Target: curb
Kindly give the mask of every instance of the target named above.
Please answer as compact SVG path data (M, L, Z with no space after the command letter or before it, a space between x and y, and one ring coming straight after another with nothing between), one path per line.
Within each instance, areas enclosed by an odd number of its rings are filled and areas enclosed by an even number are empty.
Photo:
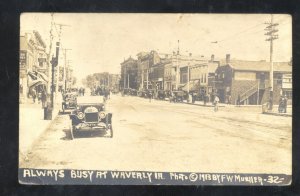
M200 106L205 107L215 107L212 105L206 105L198 104L188 103L182 102L182 103L190 105ZM220 105L217 107L226 107L224 105Z
M262 114L270 115L279 116L288 117L292 117L292 114L283 114L268 112L263 112Z

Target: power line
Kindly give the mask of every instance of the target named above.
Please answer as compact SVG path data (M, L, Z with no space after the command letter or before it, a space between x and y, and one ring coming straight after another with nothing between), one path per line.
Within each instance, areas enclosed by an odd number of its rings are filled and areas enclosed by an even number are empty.
M257 27L264 24L265 23L260 23L256 25L246 29L240 32L234 34L224 39L216 41L219 42L223 42L237 36L238 35L246 32L247 31L248 31Z

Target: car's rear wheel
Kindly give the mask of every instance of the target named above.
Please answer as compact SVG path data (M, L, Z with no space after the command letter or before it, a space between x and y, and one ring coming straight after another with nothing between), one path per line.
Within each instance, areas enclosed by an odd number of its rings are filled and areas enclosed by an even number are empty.
M70 134L70 140L73 140L74 138L74 129L72 124L72 120L71 119L69 124Z
M65 105L62 105L62 113L65 114Z

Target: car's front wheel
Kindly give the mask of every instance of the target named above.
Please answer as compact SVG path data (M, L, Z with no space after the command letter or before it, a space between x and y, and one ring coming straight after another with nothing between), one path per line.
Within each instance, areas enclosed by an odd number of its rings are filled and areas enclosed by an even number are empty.
M107 131L111 132L110 133L109 137L112 138L113 138L113 128L111 124L110 124L107 130Z

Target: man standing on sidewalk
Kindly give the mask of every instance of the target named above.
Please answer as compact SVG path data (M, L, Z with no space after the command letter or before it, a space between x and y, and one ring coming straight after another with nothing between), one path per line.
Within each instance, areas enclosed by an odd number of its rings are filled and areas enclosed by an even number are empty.
M286 113L287 113L287 96L285 95L283 99L283 112Z

